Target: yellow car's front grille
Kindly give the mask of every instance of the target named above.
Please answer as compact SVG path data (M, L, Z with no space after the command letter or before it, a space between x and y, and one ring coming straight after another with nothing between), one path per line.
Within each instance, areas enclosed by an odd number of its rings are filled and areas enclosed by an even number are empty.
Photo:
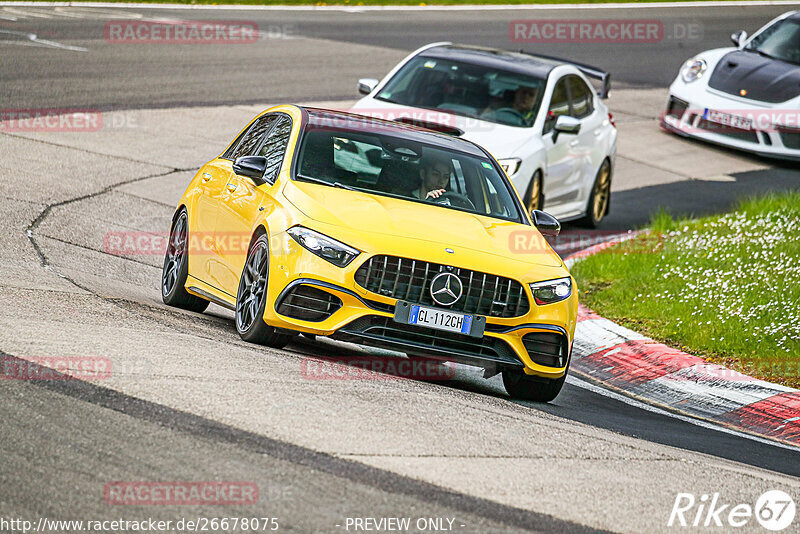
M450 272L460 278L463 295L453 304L445 307L451 310L465 313L506 318L522 316L529 312L529 303L523 287L519 282L505 277L423 261L384 255L370 257L355 273L355 282L369 291L385 296L430 306L443 307L434 301L429 290L431 281L439 273Z

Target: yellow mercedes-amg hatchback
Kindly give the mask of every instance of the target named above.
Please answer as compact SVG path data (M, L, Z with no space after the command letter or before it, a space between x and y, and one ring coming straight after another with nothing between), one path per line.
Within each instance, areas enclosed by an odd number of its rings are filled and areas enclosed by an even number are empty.
M534 212L533 222L525 212L519 196L497 162L481 147L459 138L403 124L326 110L285 105L274 107L256 117L220 156L203 166L191 181L175 212L162 277L162 297L166 304L200 312L212 301L235 311L237 330L244 340L276 347L284 346L295 333L307 333L485 368L485 377L502 372L505 387L511 396L548 402L559 393L566 376L577 317L577 293L573 278L539 232L558 233L558 222L543 212Z

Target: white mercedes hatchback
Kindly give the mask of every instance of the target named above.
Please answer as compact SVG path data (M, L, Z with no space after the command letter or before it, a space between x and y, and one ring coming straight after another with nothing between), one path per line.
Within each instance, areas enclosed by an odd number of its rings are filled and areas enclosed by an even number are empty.
M360 79L358 91L365 95L350 112L409 123L463 137L484 147L498 160L520 193L528 210L544 209L561 220L579 220L595 228L609 212L611 183L615 159L617 132L611 115L601 99L607 97L610 83L608 74L598 69L556 58L448 43L434 43L423 47L409 55L382 79ZM597 93L588 78L598 79L601 87Z

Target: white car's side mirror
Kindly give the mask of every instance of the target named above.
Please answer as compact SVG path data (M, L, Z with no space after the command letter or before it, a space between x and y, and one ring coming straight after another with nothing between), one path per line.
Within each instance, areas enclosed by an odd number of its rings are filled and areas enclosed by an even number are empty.
M579 119L566 115L559 115L554 126L553 139L554 144L555 143L560 133L574 135L579 133L581 128L581 123Z
M747 32L743 30L740 30L730 35L731 40L736 47L741 48L745 43L748 37Z
M365 95L370 94L375 88L378 84L380 80L369 78L363 78L358 80L358 92Z

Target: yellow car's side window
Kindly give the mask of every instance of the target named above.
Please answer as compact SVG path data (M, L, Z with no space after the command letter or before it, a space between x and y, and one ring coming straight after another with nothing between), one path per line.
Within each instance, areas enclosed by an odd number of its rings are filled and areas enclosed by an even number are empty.
M273 127L269 132L263 144L256 155L267 157L267 164L264 179L271 183L276 179L281 167L292 130L292 119L285 115L281 115Z

